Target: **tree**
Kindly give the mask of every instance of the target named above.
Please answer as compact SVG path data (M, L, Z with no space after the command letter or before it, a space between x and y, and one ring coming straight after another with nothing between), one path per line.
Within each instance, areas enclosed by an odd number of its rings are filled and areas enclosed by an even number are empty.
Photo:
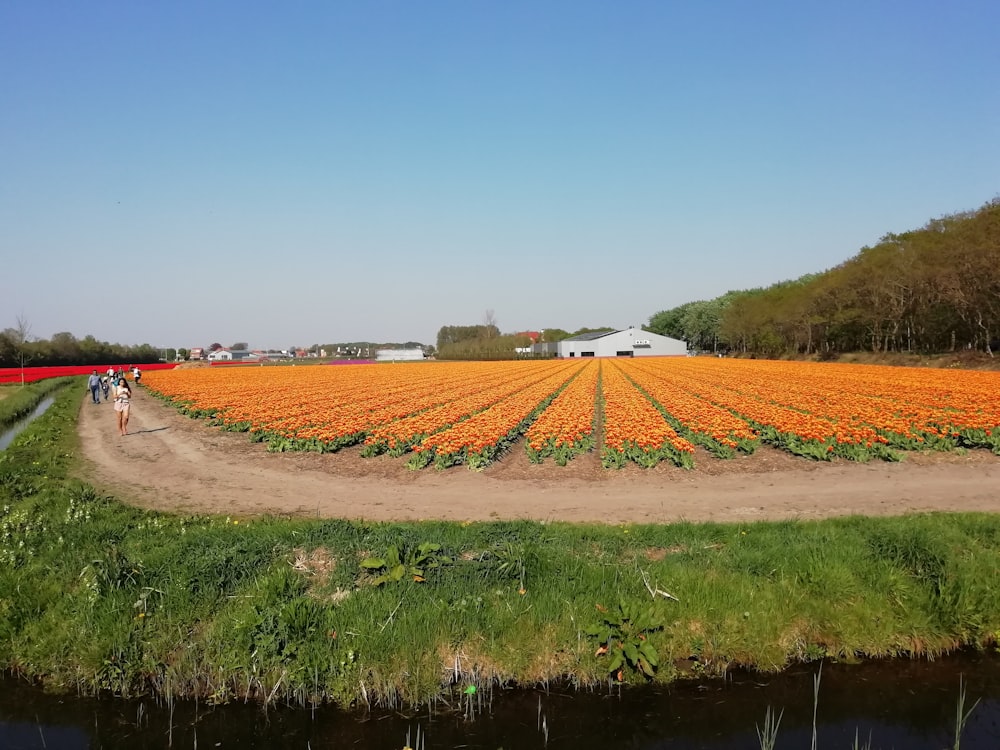
M208 348L208 352L213 352L223 348L221 344L216 342L216 343L211 344Z
M546 328L541 331L540 341L544 343L548 343L562 341L570 336L569 332L562 329L554 328Z
M978 210L932 220L924 228L899 234L887 234L873 247L863 247L856 255L833 269L756 289L732 292L714 300L691 302L652 315L647 330L682 338L697 348L711 348L717 341L743 352L775 356L785 353L829 355L838 352L868 349L875 352L931 352L970 348L993 354L1000 329L1000 200L994 200Z
M475 339L486 339L495 338L500 335L498 330L495 326L491 328L481 325L476 325L472 326L443 326L439 331L437 337L437 348L439 351L445 348L447 345Z
M179 359L187 361L190 355L190 350L183 348L177 349L177 355Z
M576 336L585 334L594 333L612 332L616 329L609 327L602 327L592 328L584 327L575 331L571 336Z
M685 334L682 325L682 321L686 310L692 303L686 303L672 309L658 312L651 316L647 325L643 329L669 337L684 340Z
M245 350L249 349L249 344L246 342L237 342L232 345L231 349L236 350Z
M60 332L53 335L50 341L50 349L53 357L58 363L69 365L80 362L80 346L73 334L66 332Z
M499 330L495 313L493 309L488 309L484 312L483 325L485 329L484 333L486 338L492 338L496 335L499 335Z
M29 323L23 315L18 315L16 319L16 324L14 329L10 329L13 333L13 343L17 360L21 369L21 385L24 386L24 368L31 358L28 352L28 346L31 333L31 328Z

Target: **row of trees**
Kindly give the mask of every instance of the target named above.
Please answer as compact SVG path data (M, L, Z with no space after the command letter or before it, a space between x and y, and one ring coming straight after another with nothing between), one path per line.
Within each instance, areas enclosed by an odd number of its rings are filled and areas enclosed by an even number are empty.
M771 356L794 353L819 355L853 351L935 353L969 348L993 354L1000 336L1000 197L977 210L933 220L920 230L886 235L876 246L863 248L857 255L835 268L763 288L729 292L712 300L691 302L651 316L647 330L684 340L695 350L733 351Z
M89 335L80 340L68 332L55 333L49 340L33 337L26 321L19 319L16 326L0 331L0 367L124 364L153 364L163 358L174 358L178 352L171 350L160 350L148 344L133 346L102 342Z
M437 355L439 359L512 359L523 355L517 351L525 349L534 343L531 337L523 333L502 334L497 324L496 318L492 310L486 310L483 324L460 326L443 326L439 331L437 337ZM544 329L540 332L537 341L542 342L556 342L575 335L600 331L610 331L615 329L603 327L601 328L582 328L572 333L561 329Z

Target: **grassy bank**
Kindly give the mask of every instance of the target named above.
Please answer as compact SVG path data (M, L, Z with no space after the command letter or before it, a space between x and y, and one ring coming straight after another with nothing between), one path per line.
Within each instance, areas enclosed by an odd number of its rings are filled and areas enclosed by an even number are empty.
M77 381L83 382L73 378L53 378L22 385L8 385L0 386L0 429L7 427L30 414L45 398Z
M78 389L63 389L52 407L0 455L0 664L59 688L130 695L145 692L208 698L414 705L501 683L531 684L560 680L583 686L619 679L627 683L664 682L689 674L718 674L737 664L775 671L795 659L936 654L967 645L991 648L1000 629L1000 516L966 514L933 514L891 519L848 518L814 522L605 526L531 522L390 524L166 515L134 509L73 478L77 457L75 424L82 397Z

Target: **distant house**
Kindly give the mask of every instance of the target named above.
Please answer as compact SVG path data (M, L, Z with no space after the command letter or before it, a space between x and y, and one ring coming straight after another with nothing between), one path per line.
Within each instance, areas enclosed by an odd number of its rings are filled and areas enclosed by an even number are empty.
M192 348L189 352L189 360L200 360L204 359L204 348Z
M530 339L531 343L535 345L541 337L541 333L537 331L524 331L522 332L518 332L513 335L517 336L526 337Z
M210 352L207 356L207 361L231 361L234 359L232 351L223 348Z
M266 358L260 351L254 351L243 349L230 349L222 348L211 352L207 355L207 359L212 362L257 362Z

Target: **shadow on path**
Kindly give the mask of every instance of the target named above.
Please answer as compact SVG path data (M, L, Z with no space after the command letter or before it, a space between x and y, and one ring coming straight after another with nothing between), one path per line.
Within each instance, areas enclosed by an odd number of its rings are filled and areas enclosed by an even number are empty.
M169 429L168 425L163 427L143 429L141 430L129 431L128 435L135 435L148 433L152 433L162 431Z

